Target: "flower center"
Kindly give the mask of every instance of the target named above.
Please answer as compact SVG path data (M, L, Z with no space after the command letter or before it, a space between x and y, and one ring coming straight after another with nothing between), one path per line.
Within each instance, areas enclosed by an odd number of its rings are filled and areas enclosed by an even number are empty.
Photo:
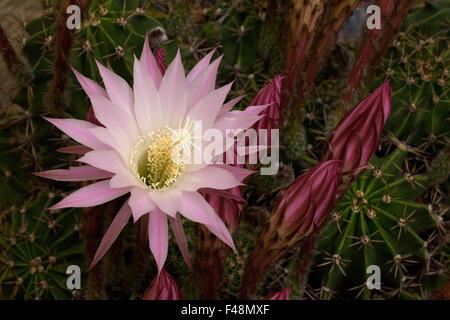
M130 161L133 167L133 170L140 180L152 189L161 189L169 187L178 179L183 172L185 166L182 159L183 151L182 147L178 141L174 139L172 131L168 128L164 128L154 132L152 131L140 140L133 151ZM135 159L134 155L139 153L139 158ZM147 146L142 149L142 145Z

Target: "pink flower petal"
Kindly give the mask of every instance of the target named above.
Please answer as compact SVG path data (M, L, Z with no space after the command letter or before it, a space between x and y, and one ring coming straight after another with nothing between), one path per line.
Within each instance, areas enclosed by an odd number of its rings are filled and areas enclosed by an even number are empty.
M183 258L185 261L190 271L193 272L193 269L189 254L188 245L185 233L183 228L183 224L181 218L181 217L178 213L175 218L169 216L170 223L177 243Z
M110 100L114 102L120 109L121 107L123 111L131 113L133 109L134 103L133 91L126 81L109 69L100 64L98 61L96 61L100 74L104 82L105 87Z
M127 203L125 202L119 211L114 218L111 224L105 234L103 238L90 265L89 270L91 270L105 254L109 249L114 242L116 240L120 233L126 225L131 215L131 210Z
M175 216L178 210L179 204L179 200L182 193L181 191L175 188L168 188L163 190L153 190L149 192L151 198L163 212L175 218Z
M214 210L200 194L196 192L183 192L183 193L180 199L179 212L184 216L192 221L204 224L209 230L236 252L236 250L231 236L227 228L223 222L214 211Z
M33 173L34 175L54 180L61 181L83 181L96 180L108 178L112 177L113 173L102 170L89 166L81 166L77 167L71 167L67 170L60 169L41 172Z
M163 123L178 125L179 123L179 119L183 118L186 112L187 94L186 82L183 65L181 61L180 52L178 51L177 55L168 67L166 72L161 82L159 90L162 107L162 111Z
M87 153L77 161L82 162L97 168L100 169L115 173L119 172L126 167L122 159L115 151L109 150L95 150Z
M186 172L183 176L179 178L176 185L180 190L187 191L195 191L201 188L223 189L227 189L241 185L240 181L239 181L228 171L224 169L214 166L207 166L201 170L190 172Z
M148 35L146 35L146 36L142 52L140 59L146 68L154 82L155 87L159 89L162 77L162 76L155 58L152 52L151 52L148 40Z
M131 189L131 195L128 203L131 208L133 216L134 222L138 221L139 218L155 209L156 205L151 199L148 194L148 190L142 188L136 187Z
M123 160L128 163L130 154L129 155L130 147L130 139L122 134L117 134L119 133L104 127L96 127L89 130L94 136L98 140L108 146L108 149L112 149L122 156Z
M77 70L72 67L72 71L73 71L81 86L88 96L92 94L94 94L102 96L106 98L108 98L108 96L104 88L103 88L94 81L80 74Z
M149 243L150 249L156 261L158 268L158 272L161 273L165 261L167 257L168 249L168 232L167 215L158 209L154 209L149 216L149 227L148 231Z
M227 95L231 88L232 83L227 85L220 88L209 93L200 100L188 113L188 117L194 120L202 121L203 128L207 129L211 127L224 102Z
M222 115L222 114L226 114L227 112L231 111L233 107L245 97L245 95L241 95L229 101L225 104L222 107L218 115L218 117Z
M142 183L136 176L136 175L129 170L125 168L124 168L115 174L110 180L110 186L113 188L120 188L140 186L142 185Z
M136 120L143 134L150 132L155 126L160 124L161 118L161 113L160 96L152 80L150 75L144 65L135 58L134 67L134 86L135 104L134 108L135 112Z
M206 68L192 81L188 87L189 90L188 95L187 107L189 111L198 101L199 101L207 94L215 89L215 82L219 65L222 58L221 56L212 62L213 63Z
M214 124L214 128L220 130L223 134L227 134L227 130L234 130L239 129L246 130L263 117L263 115L241 116L238 114L233 114L235 111L228 113L226 117L222 117L217 120Z
M243 168L226 164L215 164L213 165L217 167L228 171L239 181L242 181L248 176L255 173L255 171L250 170Z
M95 149L108 149L108 147L96 139L89 131L89 129L97 127L97 126L87 121L74 119L62 119L48 118L44 117L44 119L48 121L54 125L59 129L68 135L76 141L90 148Z
M211 60L216 50L217 49L214 49L211 51L196 64L189 73L186 78L188 86L189 85L190 85L195 78L197 78L200 73L208 67Z
M233 116L233 115L241 117L244 116L253 116L258 115L265 110L271 105L269 104L264 104L266 105L248 106L245 110L239 111L241 110L234 110L229 112L228 116ZM235 113L239 113L238 115Z
M114 135L120 136L120 135L129 137L131 141L135 141L139 134L139 130L138 130L134 116L124 111L116 105L117 101L113 102L103 97L96 95L91 95L90 99L96 116L99 121L106 127L114 131Z
M70 207L90 207L102 204L117 198L129 192L129 188L117 189L113 189L110 187L109 180L102 180L104 181L97 182L84 187L72 193L68 196L53 206L48 209L58 209Z

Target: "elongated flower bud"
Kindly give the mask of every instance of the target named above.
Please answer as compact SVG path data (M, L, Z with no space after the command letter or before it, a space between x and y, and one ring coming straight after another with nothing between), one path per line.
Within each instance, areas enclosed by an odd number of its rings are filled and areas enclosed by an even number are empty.
M289 287L287 288L282 290L278 292L276 292L264 299L266 300L290 300L290 292L291 288Z
M166 71L167 67L166 61L165 54L164 50L160 48L159 47L156 51L155 55L155 59L158 67L162 75L164 75Z
M308 235L320 229L324 222L326 217L334 205L338 185L341 178L341 161L335 160L330 160L319 163L304 174L300 176L279 195L270 217L269 227L262 233L248 262L241 287L240 299L247 299L255 293L257 285L269 266L285 254L289 248Z
M289 241L290 243L295 242L317 230L321 227L327 215L332 208L335 202L335 196L341 174L341 165L340 161L333 160L320 163L298 178L282 192L277 201L271 216L271 229L276 232L283 238Z
M263 112L262 115L265 115L252 127L256 130L261 129L265 129L269 130L274 129L278 129L280 125L280 94L282 81L285 76L277 75L270 83L263 87L253 99L250 104L250 106L269 105Z
M360 103L344 116L344 117L338 124L334 132L330 138L329 147L324 157L325 160L334 159L343 161L343 173L357 173L366 166L375 150L379 146L382 130L385 123L391 110L391 89L388 80L385 83L364 99Z
M145 292L143 296L143 300L180 300L181 298L179 290L174 279L168 272L163 269L160 274L159 277L157 276L149 287Z
M280 125L280 110L281 88L282 81L285 77L280 75L276 75L273 80L262 88L250 103L250 106L267 106L261 114L263 117L254 124L252 128L258 132L258 131L263 129L267 131L266 139L260 140L259 134L257 140L258 144L261 148L270 147L272 146L272 138L271 129L279 129ZM257 166L251 165L246 166L251 169L253 169Z
M204 196L208 203L213 207L215 211L229 229L231 234L235 233L239 220L241 211L245 203L243 199L243 192L241 187L234 187L225 191L236 198L232 199L221 196L209 194L205 194Z
M96 117L92 106L90 106L86 114L86 120L92 123L97 125L98 126L103 126L98 120Z

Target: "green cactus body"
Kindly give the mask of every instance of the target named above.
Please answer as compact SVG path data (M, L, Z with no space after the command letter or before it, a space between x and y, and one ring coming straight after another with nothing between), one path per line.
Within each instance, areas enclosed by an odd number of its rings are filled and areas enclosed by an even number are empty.
M1 284L0 296L4 299L68 299L78 297L82 293L68 289L66 283L67 277L66 272L68 265L77 265L84 270L83 243L80 238L77 210L70 210L54 212L45 210L53 200L47 195L41 193L30 203L25 203L22 208L11 210L8 218L3 223L0 233L0 246L2 251L0 280Z

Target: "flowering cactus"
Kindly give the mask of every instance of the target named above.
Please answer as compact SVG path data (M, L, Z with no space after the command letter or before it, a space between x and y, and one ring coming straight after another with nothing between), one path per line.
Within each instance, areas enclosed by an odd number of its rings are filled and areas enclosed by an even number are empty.
M341 119L329 140L328 147L324 154L323 160L338 160L342 162L342 175L335 196L336 203L349 188L355 177L362 172L380 143L381 132L391 110L391 89L388 81L387 81L364 99ZM304 252L298 264L298 273L300 276L300 286L303 287L306 280L320 227L315 230L314 236L310 238L304 246ZM323 218L328 214L327 212Z
M160 275L156 277L148 288L143 295L143 300L180 300L181 296L177 285L175 281L171 275L164 269L160 272Z
M178 152L191 147L191 128L193 121L201 121L204 128L213 128L223 131L234 128L246 129L260 118L257 114L264 108L250 108L251 112L241 111L225 112L218 116L231 84L215 90L215 80L221 57L210 63L214 50L201 60L186 77L183 68L179 51L163 76L146 40L140 60L134 59L134 90L121 78L112 71L98 63L99 70L105 84L106 90L77 72L77 78L90 99L97 118L104 127L85 121L72 119L46 119L75 140L91 149L79 161L87 165L66 170L54 170L38 173L39 176L61 181L80 181L103 180L81 188L50 208L85 207L100 205L126 194L131 193L112 223L103 240L91 265L95 265L112 244L131 216L135 222L149 213L148 226L149 245L160 273L167 257L168 245L168 218L177 226L178 234L177 240L185 238L178 213L191 220L203 224L214 234L234 250L233 240L225 224L198 191L202 188L226 190L241 184L242 175L229 165L197 164L184 163L182 159L178 161L172 157L174 151ZM182 132L179 141L174 141L173 132ZM186 252L186 241L181 240L182 251Z
M448 189L448 74L448 36L442 31L447 15L439 1L428 1L426 6L412 5L413 1L370 0L296 0L286 7L286 1L211 1L169 5L148 5L138 1L82 1L82 27L74 33L66 27L68 0L44 3L43 17L21 24L18 34L27 63L12 48L7 37L9 27L0 30L0 54L21 88L16 96L8 87L0 98L3 153L0 158L2 181L0 244L2 248L0 298L29 299L124 299L142 294L142 283L155 279L142 297L152 299L179 299L178 285L183 288L183 299L235 298L245 270L242 298L288 299L291 292L293 297L318 299L349 298L428 298L434 284L445 282L446 198L442 196ZM281 127L284 149L280 156L282 172L249 180L248 189L239 184L250 171L238 166L209 165L202 168L189 168L176 161L163 161L171 144L147 136L135 172L127 153L135 147L134 126L143 136L142 127L148 125L157 135L162 130L190 129L188 118L198 101L214 92L226 95L227 87L216 90L214 83L219 59L211 63L215 50L195 64L208 48L219 48L225 53L219 83L235 83L230 102L208 103L195 114L203 120L211 115L212 127L270 129ZM62 266L68 259L84 271L83 257L96 268L90 271L81 291L66 291L55 282L63 283ZM82 188L54 207L102 204L82 210L43 210L75 190L60 183L48 183L27 174L43 167L56 169L37 174L54 180L82 181ZM261 90L251 103L268 106L230 111L244 94L251 92L277 72L284 72ZM380 7L382 28L365 30L364 9L353 12L356 7L370 3ZM180 257L171 257L162 268L167 251L168 220L187 267L198 274L200 281L187 273ZM382 290L370 290L365 284L367 266L380 265L382 274ZM390 84L386 83L352 110L356 97L381 84L389 78L396 110L389 111ZM88 163L61 171L64 159L57 151L79 155ZM57 117L68 114L75 119L49 119L81 144L75 145L39 116ZM196 65L185 78L178 55L168 67L164 56L175 57L178 45L186 65ZM227 171L235 184L219 185L222 179L207 173L217 168ZM252 295L270 264L274 267L259 295ZM386 143L373 157L388 115ZM86 103L85 95L69 74L70 66L93 103ZM133 59L146 34L150 37L139 60ZM340 36L357 26L358 41ZM195 242L195 266L191 266L188 242ZM184 178L193 173L205 173L187 186ZM275 282L293 287L272 294ZM241 256L229 255L233 237ZM140 224L120 234L131 218ZM331 166L340 167L340 177L332 180ZM318 158L320 163L293 183L294 177L316 164ZM149 247L158 263L149 268ZM105 62L107 68L95 69L95 58ZM95 164L87 158L106 150ZM198 198L187 206L184 197L192 194ZM138 185L117 187L137 177ZM200 223L188 223L185 236L183 216ZM177 270L177 285L166 269ZM115 244L102 262L96 264L115 240ZM322 153L323 136L330 136ZM103 83L106 90L84 76ZM327 213L327 202L337 205ZM396 36L404 20L407 26ZM151 196L168 195L156 201ZM277 97L282 81L282 98ZM149 54L149 41L155 52ZM33 250L24 255L23 247ZM321 175L318 168L331 173ZM275 193L284 188L277 200ZM104 232L105 222L112 225Z
M270 225L261 235L246 268L241 288L241 298L249 298L256 290L259 281L269 266L286 253L288 248L321 227L327 215L335 203L335 196L341 176L341 162L337 160L323 161L315 166L306 173L300 176L280 194L270 215Z

